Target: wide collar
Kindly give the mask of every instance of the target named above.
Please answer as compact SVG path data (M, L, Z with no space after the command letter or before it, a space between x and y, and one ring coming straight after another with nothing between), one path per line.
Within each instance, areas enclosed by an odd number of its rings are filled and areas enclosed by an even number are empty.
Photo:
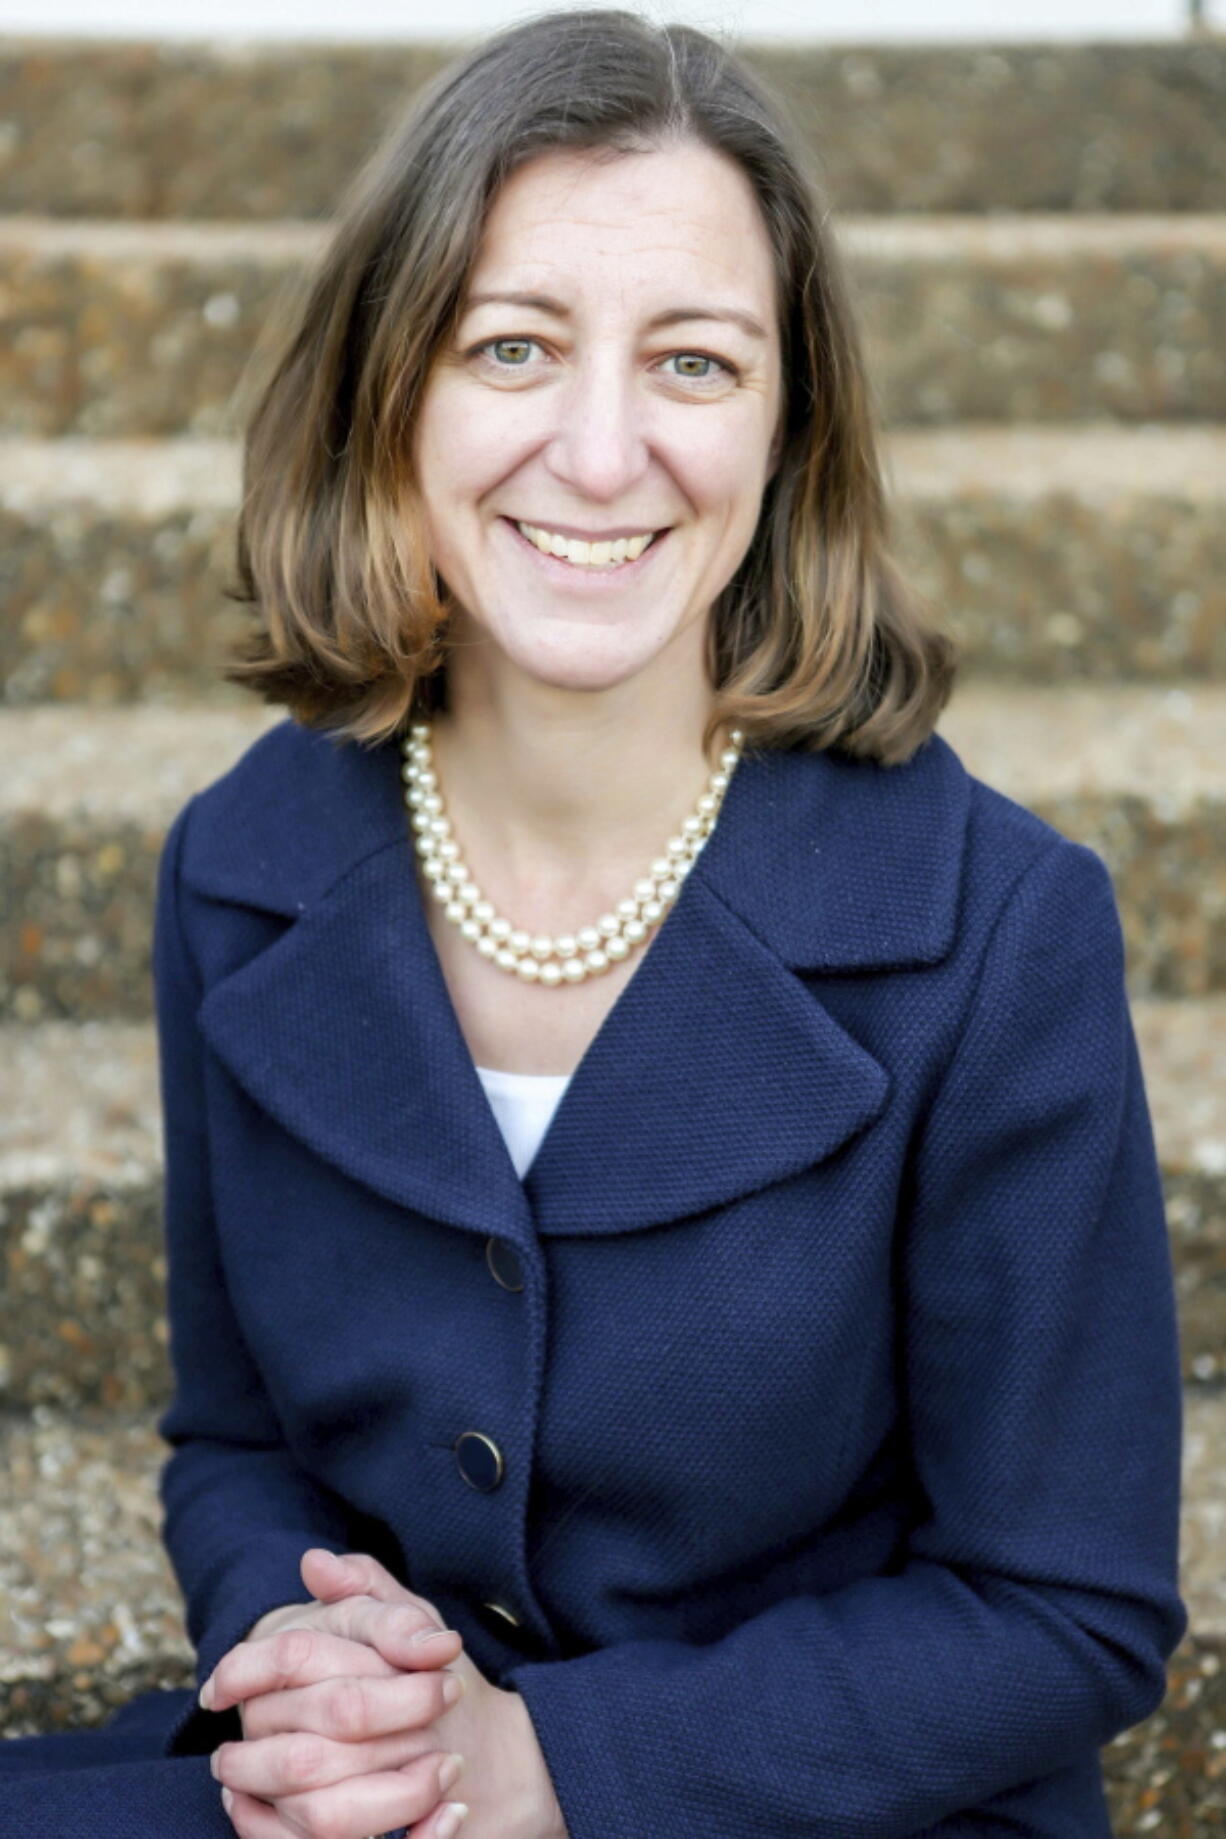
M523 1183L517 1177L457 1020L418 893L397 743L364 748L283 720L198 798L184 851L183 883L207 900L266 910L292 921L271 943L210 985L198 1015L206 1041L249 1095L312 1151L391 1201L458 1228L529 1242L533 1233L606 1234L651 1226L727 1202L829 1157L885 1110L891 1079L795 973L918 967L941 960L954 942L970 781L955 752L935 734L904 764L887 768L837 752L745 751L709 841L573 1076Z

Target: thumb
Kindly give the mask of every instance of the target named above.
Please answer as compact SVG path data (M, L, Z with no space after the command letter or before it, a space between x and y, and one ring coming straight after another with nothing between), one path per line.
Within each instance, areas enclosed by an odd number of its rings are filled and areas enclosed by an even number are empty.
M339 1556L323 1548L309 1548L300 1559L300 1572L304 1585L322 1602L332 1602L356 1595L368 1595L382 1602L419 1604L436 1616L436 1612L402 1584L381 1564L369 1554L351 1553Z

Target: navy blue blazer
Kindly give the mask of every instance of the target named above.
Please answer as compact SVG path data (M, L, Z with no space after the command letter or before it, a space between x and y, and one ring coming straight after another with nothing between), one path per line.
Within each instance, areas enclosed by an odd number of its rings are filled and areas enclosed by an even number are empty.
M163 1417L165 1542L183 1589L200 1678L274 1604L309 1600L298 1567L307 1546L369 1550L458 1628L475 1663L526 1700L572 1839L902 1839L903 1835L1109 1836L1099 1749L1157 1708L1187 1617L1178 1589L1181 1387L1172 1265L1150 1117L1126 995L1122 930L1105 862L971 774L939 734L895 768L829 752L746 750L710 840L577 1069L525 1179L518 1179L450 1003L417 888L397 745L346 744L285 719L180 811L160 859L154 958L165 1122L168 1307L176 1392ZM238 1727L190 1705L167 1739L165 1756L202 1754Z

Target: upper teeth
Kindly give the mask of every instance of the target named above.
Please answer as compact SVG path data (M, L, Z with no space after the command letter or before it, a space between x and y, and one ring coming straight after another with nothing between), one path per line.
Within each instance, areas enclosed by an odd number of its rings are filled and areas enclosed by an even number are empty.
M655 531L626 538L591 542L580 539L570 539L560 534L517 520L517 529L543 553L550 554L577 565L601 567L637 559L654 538Z

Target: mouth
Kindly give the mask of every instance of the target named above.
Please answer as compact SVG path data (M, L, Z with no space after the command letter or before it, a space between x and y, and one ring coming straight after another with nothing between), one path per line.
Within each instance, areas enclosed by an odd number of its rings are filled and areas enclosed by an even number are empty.
M575 564L563 558L543 553L520 530L514 520L501 516L496 520L509 534L512 541L544 574L545 578L562 586L588 592L604 592L639 579L652 565L652 560L671 534L671 526L656 532L646 547L636 559L603 565Z

